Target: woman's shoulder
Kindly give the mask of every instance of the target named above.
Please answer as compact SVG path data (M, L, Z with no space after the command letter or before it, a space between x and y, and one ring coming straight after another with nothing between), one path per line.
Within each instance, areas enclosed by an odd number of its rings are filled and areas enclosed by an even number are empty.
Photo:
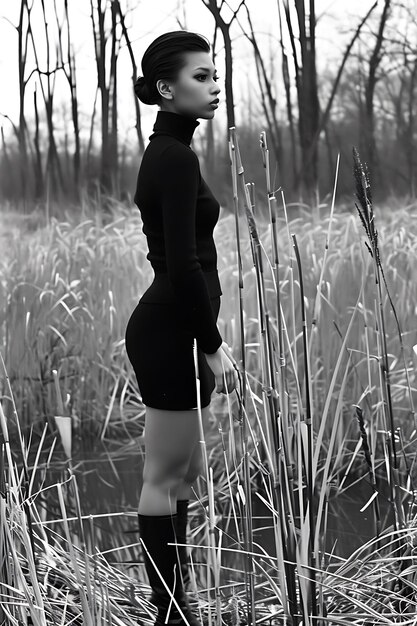
M179 159L192 162L198 162L198 158L196 154L191 147L178 140L174 138L168 138L172 141L166 141L161 152L161 157L164 157L168 159Z
M152 175L181 178L184 176L193 176L200 177L200 167L198 157L191 147L173 137L165 135L153 138L146 149L142 159L141 166L142 171L146 170L147 173L152 172Z
M177 172L183 170L189 173L197 173L199 170L199 160L196 154L191 147L174 139L173 141L166 144L160 152L159 157L161 167L166 168L173 169Z

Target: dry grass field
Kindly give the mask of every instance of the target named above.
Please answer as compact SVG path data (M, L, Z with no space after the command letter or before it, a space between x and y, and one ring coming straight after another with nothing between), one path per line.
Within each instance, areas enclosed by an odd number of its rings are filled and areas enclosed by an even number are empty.
M240 290L235 216L224 212L215 232L223 296L218 327L240 361L244 353L244 405L235 396L213 398L213 423L201 425L206 444L206 474L199 486L198 499L207 512L194 552L207 565L198 572L200 608L213 624L221 624L221 603L230 623L237 624L256 613L259 624L414 624L416 611L415 524L415 363L417 287L417 205L374 208L381 265L389 292L375 280L375 265L365 232L354 207L322 206L319 215L299 210L288 219L278 196L277 223L279 266L275 268L270 223L255 210L256 233L242 214L239 221L242 286ZM139 391L124 349L124 329L131 311L152 277L137 209L115 204L109 217L97 207L76 214L68 211L63 219L22 218L7 208L1 213L2 243L0 294L1 355L3 359L1 412L3 435L0 559L1 564L0 607L7 624L127 624L146 623L151 613L142 588L122 570L109 564L84 527L77 488L77 474L64 459L57 435L55 416L64 415L71 419L73 449L86 439L123 445L141 436L143 412ZM362 481L369 486L369 498L356 506L368 508L375 539L345 558L336 555L326 539L329 496ZM272 511L275 555L265 554L253 539L249 497L261 500ZM53 525L41 503L44 478L56 458L62 459L62 480L54 486L57 512ZM233 568L229 563L221 535L233 537L241 557ZM379 505L384 490L393 521L387 524ZM244 351L240 321L244 321Z

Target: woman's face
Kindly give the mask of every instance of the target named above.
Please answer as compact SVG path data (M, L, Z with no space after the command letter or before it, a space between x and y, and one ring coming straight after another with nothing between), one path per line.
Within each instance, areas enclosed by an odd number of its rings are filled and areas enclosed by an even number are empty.
M201 51L184 53L185 65L181 68L175 82L159 80L157 86L162 96L161 109L189 116L195 118L212 119L218 106L218 96L220 89L217 83L217 74L210 53Z

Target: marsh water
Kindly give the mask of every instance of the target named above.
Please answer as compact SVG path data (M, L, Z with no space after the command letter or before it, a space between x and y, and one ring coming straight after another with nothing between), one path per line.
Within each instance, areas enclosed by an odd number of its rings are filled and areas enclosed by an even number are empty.
M143 458L142 448L134 439L125 444L113 445L111 450L102 445L90 450L85 444L73 459L73 468L80 497L82 515L87 520L88 550L103 552L107 560L127 570L136 568L140 555L138 539L136 512L141 485L140 481ZM353 484L342 493L329 498L328 518L326 537L326 551L342 557L347 557L368 540L375 536L372 506L361 512L362 507L369 501L373 491L365 478ZM271 514L253 492L253 539L270 555L275 555L274 539ZM49 468L49 481L63 481L69 473L63 462L59 469ZM47 499L48 519L57 519L61 516L58 508L54 509L54 501L52 492ZM193 506L191 526L198 526L205 514L203 507ZM390 522L387 506L382 503L383 527ZM76 519L72 525L76 534ZM223 545L227 546L227 539Z

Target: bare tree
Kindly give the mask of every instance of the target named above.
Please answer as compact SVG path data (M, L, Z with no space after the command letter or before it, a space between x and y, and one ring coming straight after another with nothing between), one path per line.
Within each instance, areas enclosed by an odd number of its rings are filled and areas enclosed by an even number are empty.
M138 77L137 66L134 55L129 33L126 24L125 16L122 11L119 0L115 0L115 5L118 12L123 35L125 41L127 46L132 66L132 93L134 102L136 118L136 128L140 154L144 152L145 147L141 124L141 114L139 102L134 91L134 85Z
M405 146L406 166L407 176L409 183L409 193L411 197L415 197L417 189L417 174L416 169L417 161L415 141L416 127L416 118L415 105L417 94L417 54L415 54L414 62L411 65L409 73L408 82L406 89L407 96L405 100L406 104L406 110L404 116L403 135Z
M332 156L332 148L329 134L327 131L327 125L330 117L330 113L339 87L345 66L350 56L355 43L359 37L363 27L366 23L374 10L378 4L376 1L370 8L355 30L350 41L348 42L337 72L332 84L329 97L326 105L321 113L319 123L310 151L310 161L315 155L314 148L318 145L320 134L324 130L327 150L330 159L329 163L330 171L334 168L334 160Z
M245 6L249 28L249 34L242 28L245 35L250 42L253 48L258 82L261 96L261 102L268 128L270 132L271 141L275 157L278 163L282 164L283 160L282 141L282 135L277 116L277 102L273 93L272 82L268 74L264 60L257 41L250 12L245 3Z
M311 201L317 186L319 159L318 145L321 132L326 130L331 110L342 76L347 61L352 51L353 47L370 15L377 6L377 1L372 5L354 32L346 48L331 88L329 98L321 114L319 101L316 62L316 25L315 0L294 0L291 6L289 0L278 0L278 8L280 24L282 24L281 11L281 2L284 12L292 53L292 59L296 85L298 108L298 128L301 153L301 163L296 179L302 183L302 188ZM287 108L290 131L293 143L293 116L290 87L288 59L285 50L281 25L280 31L281 47L283 51L283 76L286 94ZM330 150L329 135L324 138ZM295 147L293 153L293 164L295 164ZM304 5L308 4L308 13Z
M372 176L375 172L377 155L375 136L375 125L374 102L375 89L378 81L378 71L382 60L385 31L390 12L391 4L391 0L384 0L384 4L379 23L378 31L375 38L375 45L369 58L368 71L365 83L365 105L364 114L362 118L362 149Z
M206 126L206 137L205 156L205 160L206 170L208 174L213 180L216 174L216 165L217 163L215 147L215 140L214 135L213 120L209 120L208 124ZM216 23L215 25L212 43L212 53L213 63L216 64L216 46L218 31L218 27Z
M40 126L38 102L37 87L35 84L34 95L33 94L34 102L35 124L34 142L35 156L33 164L35 187L35 197L38 199L44 197L45 189L44 178L42 164L42 153L40 143Z
M26 68L28 48L28 35L29 31L28 26L30 22L30 15L31 9L28 4L28 0L22 0L20 5L19 22L17 27L18 37L18 66L19 88L19 115L18 134L19 156L21 175L22 195L26 201L28 195L27 180L28 163L27 140L27 129L25 115L25 97L26 87L28 80L25 75L26 73Z
M39 82L44 102L48 135L48 148L46 168L46 177L47 183L51 182L52 190L56 193L61 189L64 193L66 185L64 181L55 137L54 114L54 102L56 78L57 72L63 68L59 66L58 54L56 57L55 67L52 67L51 52L51 40L49 32L49 24L44 0L41 0L46 53L46 69L42 69L37 50L37 39L34 34L31 23L29 21L28 29L31 40L35 61L35 71L39 78ZM43 78L45 79L46 87L44 83Z
M225 54L225 90L228 127L235 125L233 86L233 23L239 24L253 51L255 82L248 91L249 129L251 103L259 103L269 131L271 147L282 169L285 160L287 178L295 181L307 200L314 198L318 180L329 170L338 150L343 150L358 133L362 151L374 176L393 189L414 194L417 186L416 112L417 82L416 16L409 0L382 0L375 2L354 27L337 67L326 71L318 80L316 65L316 0L278 0L277 42L267 53L244 0L201 0L214 19L213 62ZM84 180L98 180L105 193L118 192L120 164L129 159L129 151L118 145L118 66L121 46L126 46L132 69L132 94L139 151L144 152L141 110L133 89L138 74L129 22L131 6L140 0L90 0L91 18L97 76L97 91L88 134L83 144L80 122L81 101L77 83L78 56L74 46L76 35L70 0L20 0L18 19L13 26L17 36L19 106L14 121L2 111L0 115L12 125L12 139L1 128L2 174L3 192L16 194L17 187L21 198L43 198L48 191L59 195L79 190ZM206 170L211 177L223 174L216 167L223 157L216 146L213 124L207 123L203 144ZM68 88L68 112L62 125L57 103L60 76ZM185 29L187 0L178 0L178 24ZM362 34L370 16L378 5L382 5L365 39ZM9 184L8 170L21 184ZM36 21L32 18L38 8L43 19ZM361 41L358 56L354 53L356 41ZM68 171L73 172L73 184L68 184ZM282 98L278 98L277 84L282 85ZM240 23L242 9L245 17L244 28ZM320 92L322 109L319 105L319 87L325 83ZM282 80L276 81L276 72L282 74ZM318 156L327 155L320 164ZM96 162L99 166L99 177L96 173ZM83 154L86 167L82 167Z
M235 125L234 103L233 90L233 66L232 43L230 33L230 29L232 24L236 18L241 7L245 4L245 0L241 0L236 10L232 14L230 21L226 22L221 14L222 8L226 4L225 0L220 0L219 6L216 0L202 0L203 4L207 7L213 16L217 27L222 33L225 49L225 90L226 100L227 122L228 128Z
M100 185L103 191L108 192L113 190L117 184L118 157L117 152L117 59L120 43L117 32L117 5L115 0L110 1L110 11L111 31L106 30L106 18L108 14L108 5L107 0L98 0L94 5L94 0L90 0L91 16L93 31L98 87L101 98L101 152ZM110 62L110 71L106 70L108 66L106 50L109 39L111 43Z
M64 12L63 21L60 21L58 13L56 0L54 0L54 8L58 35L57 50L61 63L64 74L69 86L71 102L71 114L74 136L74 149L72 162L74 178L74 186L77 194L80 186L81 158L81 149L79 119L79 108L77 91L76 72L75 53L72 44L71 29L69 15L68 0L64 0ZM62 36L64 27L66 32L66 48L64 52L63 38Z
M308 12L305 7L305 0L294 0L291 8L289 0L282 0L293 58L298 105L298 128L301 153L301 166L303 189L309 199L312 199L317 186L318 174L318 147L315 139L319 126L319 102L317 84L316 55L316 25L315 0L307 0ZM299 37L295 35L297 29Z
M393 25L392 32L385 35L385 50L379 73L379 80L376 92L378 97L376 109L378 113L376 117L379 122L382 116L390 120L390 126L391 132L395 132L395 143L393 147L397 155L395 159L390 159L392 171L402 188L414 198L416 191L417 175L416 171L417 157L415 144L416 140L416 119L415 104L417 93L417 20L414 9L407 3L395 3L392 7L392 15L390 19ZM382 156L377 161L379 170L387 167L387 163L383 164Z
M292 176L294 184L297 178L297 154L296 149L295 126L293 108L291 94L291 86L289 66L288 56L284 42L283 31L283 23L281 7L281 2L278 0L277 4L278 8L279 29L280 37L280 42L282 65L282 73L286 99L286 106L290 135L291 154Z
M119 166L118 153L118 119L117 96L117 89L118 85L117 80L117 64L120 42L116 35L117 30L118 4L117 0L111 1L111 31L112 35L111 40L110 70L109 89L110 121L109 146L109 153L110 155L113 179L113 190L117 190L120 196L118 170Z

